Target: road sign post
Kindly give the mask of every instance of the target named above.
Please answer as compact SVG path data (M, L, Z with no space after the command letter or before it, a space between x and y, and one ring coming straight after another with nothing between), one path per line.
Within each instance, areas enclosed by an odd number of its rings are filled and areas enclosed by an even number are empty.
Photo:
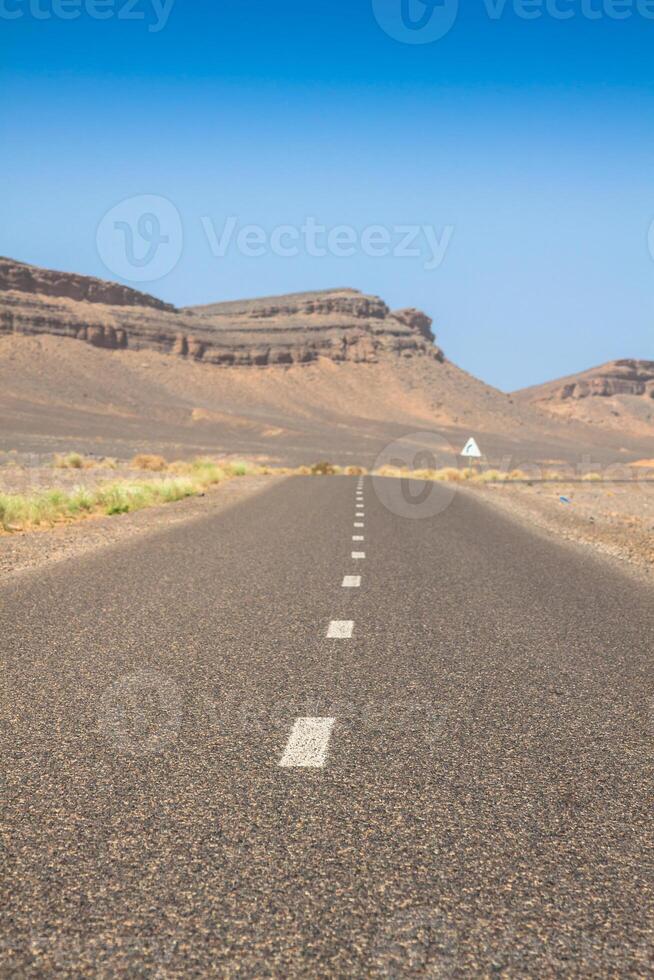
M466 459L471 467L474 463L479 463L479 472L481 472L481 467L482 453L474 437L470 437L461 451L460 456Z

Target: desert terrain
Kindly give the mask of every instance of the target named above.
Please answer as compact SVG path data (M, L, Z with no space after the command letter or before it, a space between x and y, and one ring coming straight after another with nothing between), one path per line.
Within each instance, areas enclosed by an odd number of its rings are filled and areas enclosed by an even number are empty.
M552 400L539 392L502 393L455 366L436 344L430 318L416 309L391 311L381 299L344 289L177 309L129 288L66 273L55 273L5 259L0 264L0 450L38 455L74 451L127 458L138 452L159 452L170 458L208 453L235 453L295 466L321 459L371 466L388 443L420 431L452 462L469 436L474 434L489 464L507 469L528 464L579 464L588 457L596 467L651 457L651 383L639 394L608 389L583 400L585 412L592 403L592 420L576 411L581 399ZM621 398L624 410L615 426L615 398Z
M483 452L462 492L477 493L517 517L646 569L651 566L652 494L648 492L653 468L654 362L627 359L512 394L500 392L453 364L436 342L430 318L415 308L391 311L382 299L347 288L179 308L122 285L0 259L0 494L29 495L100 493L107 483L138 486L196 474L191 460L204 460L219 473L192 490L215 497L226 460L246 459L253 479L266 481L262 474L307 473L319 461L374 473L426 471L460 475L462 446L472 434ZM46 561L68 554L76 537L66 519L55 544L5 547L5 567L30 565L40 548ZM96 530L102 508L88 501L76 517L94 517L76 548L107 537ZM43 521L5 518L4 530L25 536ZM161 458L160 472L132 464L138 454ZM146 528L161 520L162 505L131 524ZM193 512L196 505L163 488L180 513ZM57 465L61 455L79 454L78 466Z

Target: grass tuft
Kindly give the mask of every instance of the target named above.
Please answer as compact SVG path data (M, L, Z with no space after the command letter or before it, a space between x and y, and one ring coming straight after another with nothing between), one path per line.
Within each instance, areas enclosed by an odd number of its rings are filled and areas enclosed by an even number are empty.
M310 469L311 475L318 475L322 476L331 475L337 475L342 472L341 468L327 461L322 461L312 465Z
M75 452L71 452L64 455L59 454L55 454L53 464L54 468L65 469L82 469L84 466L84 459L81 454Z
M132 458L130 465L133 468L146 471L159 472L166 470L167 466L167 462L164 457L154 454L138 454Z

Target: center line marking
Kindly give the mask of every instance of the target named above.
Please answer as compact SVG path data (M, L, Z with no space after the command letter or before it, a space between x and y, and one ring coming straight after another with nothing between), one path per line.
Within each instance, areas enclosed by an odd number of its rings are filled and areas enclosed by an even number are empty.
M353 551L352 554L352 558L355 559L365 559L365 552L361 552Z
M361 576L357 575L346 575L343 580L342 587L353 588L360 587L361 583Z
M354 522L353 526L358 528L362 528L364 527L364 523L362 522Z
M353 535L352 538L353 541L362 541L364 540L364 536L362 535Z
M351 638L353 633L354 621L330 621L327 633L327 638L340 639Z
M317 768L324 767L326 759L330 735L335 722L335 718L329 717L301 717L296 720L291 731L284 753L278 765L282 767L312 767Z

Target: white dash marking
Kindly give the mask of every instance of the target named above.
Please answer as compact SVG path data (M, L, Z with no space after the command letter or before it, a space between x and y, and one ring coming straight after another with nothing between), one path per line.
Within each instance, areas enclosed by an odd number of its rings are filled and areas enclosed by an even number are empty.
M365 552L352 551L352 558L355 559L365 559Z
M284 753L279 763L280 767L310 767L317 768L324 767L331 733L336 718L326 717L303 717L296 720L291 731Z
M353 541L363 541L364 539L364 535L353 535L352 538Z
M352 621L330 621L327 633L327 638L336 639L344 639L352 637L354 622Z
M357 528L362 528L364 527L364 523L362 522L354 522L353 526Z
M361 576L357 575L346 575L343 580L341 587L352 588L360 587L361 583Z

